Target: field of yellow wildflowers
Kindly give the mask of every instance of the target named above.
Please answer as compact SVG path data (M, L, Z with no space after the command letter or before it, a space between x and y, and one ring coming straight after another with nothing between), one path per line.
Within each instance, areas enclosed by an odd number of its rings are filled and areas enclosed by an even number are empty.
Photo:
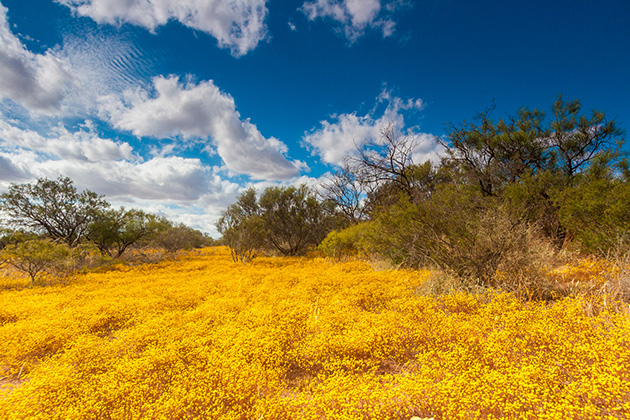
M630 320L625 313L601 311L589 317L579 298L567 298L551 303L526 303L505 293L426 295L417 292L430 272L376 271L363 262L332 263L323 259L287 258L259 258L246 265L232 262L227 248L210 248L179 260L131 267L120 265L104 271L79 275L63 286L0 289L0 418L7 419L406 419L416 416L440 419L503 418L540 419L630 418Z

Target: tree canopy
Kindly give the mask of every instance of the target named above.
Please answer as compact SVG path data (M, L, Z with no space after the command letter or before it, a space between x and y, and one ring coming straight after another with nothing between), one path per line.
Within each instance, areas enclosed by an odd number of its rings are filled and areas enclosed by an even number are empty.
M26 184L12 185L7 192L0 195L0 208L6 212L13 224L24 226L47 233L51 238L64 242L70 246L74 246L86 236L89 227L98 213L110 206L103 197L89 190L78 192L71 179L67 177L60 177L56 180L40 179L34 184Z
M165 231L169 226L169 222L164 218L140 210L132 209L128 210L122 209L107 209L99 212L88 228L87 238L96 244L99 250L104 254L111 256L119 257L125 252L127 248L137 243L141 240L155 237L161 232Z
M319 244L333 227L337 220L330 203L319 201L315 193L304 185L299 187L267 187L258 198L255 189L248 189L239 196L236 202L226 209L217 223L217 228L232 251L235 260L245 261L252 258L263 249L272 250L283 255L300 255L310 246Z

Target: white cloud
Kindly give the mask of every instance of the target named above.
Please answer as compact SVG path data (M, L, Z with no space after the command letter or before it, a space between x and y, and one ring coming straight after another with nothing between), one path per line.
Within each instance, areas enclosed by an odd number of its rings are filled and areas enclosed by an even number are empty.
M331 19L339 24L347 39L351 42L355 41L364 34L367 28L375 29L380 31L384 37L388 37L392 35L395 29L396 24L393 19L396 12L406 5L406 1L395 0L391 1L383 0L315 0L305 2L301 9L310 21L319 18L327 18Z
M324 162L332 164L340 164L345 156L355 151L358 145L377 139L381 130L381 120L375 120L369 115L359 117L355 113L350 114L332 115L335 122L331 123L325 120L320 122L321 128L312 131L304 136L303 140L308 145L313 148L314 153L320 156Z
M0 152L0 192L7 190L11 182L32 182L43 177L54 179L61 175L71 177L79 190L88 189L105 195L106 200L114 205L142 209L163 215L174 221L181 222L210 233L216 233L214 224L222 212L234 199L240 189L238 185L214 175L196 159L187 159L179 157L155 158L145 162L118 161L110 162L72 162L65 160L44 160L36 154L25 151L17 151L13 153Z
M26 178L27 176L25 172L25 169L17 165L8 157L4 156L0 153L0 180L7 181L17 181Z
M88 179L92 189L113 199L138 199L157 200L169 202L185 202L197 200L211 189L207 170L198 159L194 159L178 157L157 157L143 162L133 161L123 161L88 163L71 165L68 161L53 162L49 161L41 165L44 170L52 171L56 170L73 179L86 183Z
M128 143L118 143L108 139L102 139L94 132L90 122L85 123L87 130L80 130L72 133L61 125L54 128L50 136L43 136L34 131L20 128L5 121L0 120L0 149L11 150L23 149L37 151L38 154L49 156L54 159L62 159L70 161L106 162L124 159L134 159L132 148Z
M110 120L114 127L132 132L135 136L160 138L180 136L187 138L212 138L218 154L224 161L227 169L238 173L247 174L257 179L286 179L296 176L305 165L301 162L290 162L285 156L287 145L272 137L266 139L248 119L242 120L232 97L224 93L211 81L181 84L176 77L158 77L153 79L155 94L151 96L145 91L128 92L123 100L110 95L102 100L101 114Z
M174 157L156 157L145 161L134 154L129 144L100 138L94 131L90 123L86 123L86 129L71 132L61 125L53 128L49 134L44 136L34 131L17 127L9 122L0 120L0 155L5 163L9 164L15 173L18 168L23 176L34 179L44 177L55 178L59 175L68 176L79 184L111 197L137 197L147 199L176 200L196 200L209 190L209 170L197 159ZM0 177L5 182L8 178Z
M265 38L267 29L265 23L267 13L266 0L55 0L59 3L68 7L81 16L87 16L99 23L117 24L128 23L146 28L152 31L158 27L166 24L169 20L175 20L188 27L205 32L216 38L220 47L229 48L234 56L242 56L255 48L259 42Z
M43 54L35 54L27 50L18 38L11 32L7 18L8 9L0 4L0 75L0 96L8 98L30 110L47 114L54 114L60 112L62 100L74 82L74 78L67 63L56 57L50 51Z
M151 79L147 76L152 69L152 62L132 42L121 35L84 32L79 35L71 33L65 34L63 44L40 54L31 53L10 30L6 15L8 10L0 4L0 94L0 98L4 97L23 107L28 111L49 116L87 116L94 112L98 97L109 94L122 92L133 87L147 85Z
M404 100L395 96L385 88L378 97L375 105L371 111L365 115L359 116L355 113L335 115L331 116L334 122L324 120L320 122L321 127L304 134L303 142L326 163L339 166L343 161L344 157L355 152L358 146L371 142L378 142L384 129L392 125L401 131L405 126L404 111L420 110L423 106L421 99L412 99ZM411 132L420 139L418 153L413 156L420 159L414 161L419 162L429 159L436 159L438 147L433 136L425 133L420 133L414 128ZM385 103L385 109L379 112Z
M147 86L150 82L150 74L153 69L153 63L150 51L142 50L123 34L84 31L80 33L69 33L64 35L63 45L55 51L55 56L67 63L71 68L76 82L73 89L68 93L64 105L69 115L89 115L96 111L97 99L101 96L112 94L121 94L125 91L140 86Z

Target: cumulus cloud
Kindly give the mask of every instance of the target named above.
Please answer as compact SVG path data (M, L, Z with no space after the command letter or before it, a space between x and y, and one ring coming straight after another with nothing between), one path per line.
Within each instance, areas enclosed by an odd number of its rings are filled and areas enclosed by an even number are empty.
M305 2L301 9L310 21L318 18L331 19L337 23L349 41L353 42L363 35L368 28L379 30L385 38L392 35L395 29L394 15L407 3L405 1L395 0L390 1L384 0L314 0Z
M268 179L277 180L295 177L305 165L301 162L291 162L285 156L287 145L272 137L266 139L248 119L242 120L232 97L224 93L211 81L183 84L175 77L158 77L153 80L155 93L151 95L145 91L128 92L123 101L113 95L103 99L101 110L102 115L110 120L114 127L132 132L135 136L160 138L180 136L184 138L211 138L216 146L216 150L228 169L237 173L247 174L257 179Z
M62 100L73 83L74 79L67 63L56 57L50 51L43 54L35 54L27 50L18 38L11 32L7 18L8 9L0 4L0 75L0 96L8 98L30 110L47 114L53 114L60 111Z
M361 116L357 116L356 113L349 114L333 115L334 123L324 120L320 122L321 128L312 131L304 136L303 141L312 148L315 154L319 155L324 162L332 164L340 164L345 156L353 152L359 145L378 138L383 121L381 119L375 120L369 115Z
M79 15L89 17L99 23L117 24L128 23L146 28L152 31L171 20L175 20L188 27L205 32L216 38L219 46L223 48L229 48L234 56L242 56L255 48L259 42L266 37L266 29L265 20L267 15L266 0L56 0L57 2L70 8Z
M56 170L74 179L81 179L83 183L88 180L93 189L113 199L140 199L179 202L193 201L197 200L211 189L211 184L206 169L198 159L171 156L173 157L157 157L143 162L135 161L123 161L88 163L77 165L72 165L67 161L52 162L48 161L42 165L43 170Z
M50 136L43 136L34 131L20 128L5 121L0 121L0 148L7 150L23 149L36 151L41 154L57 159L64 159L70 161L104 162L125 159L129 160L134 158L132 147L127 143L115 142L109 139L100 138L94 131L90 122L86 123L86 130L71 132L62 126L55 127Z
M371 142L378 142L383 131L388 127L392 125L401 131L405 125L404 115L406 111L421 110L423 106L421 99L412 99L404 100L395 96L385 88L377 98L375 106L366 115L360 116L356 113L332 115L333 123L326 120L320 122L321 127L304 134L303 141L308 147L326 163L339 166L343 161L344 157L355 152L358 146ZM422 161L435 158L438 148L432 135L421 133L414 129L410 133L418 137L419 143L419 148L416 161Z
M23 129L7 121L0 121L0 153L7 166L13 168L12 173L19 174L29 178L67 176L103 194L114 197L123 196L132 196L149 199L195 200L208 191L208 169L197 159L174 157L157 157L146 161L134 154L130 144L99 137L88 121L82 129L72 132L62 126L55 127L46 135L27 129ZM8 181L7 177L0 176L1 180Z

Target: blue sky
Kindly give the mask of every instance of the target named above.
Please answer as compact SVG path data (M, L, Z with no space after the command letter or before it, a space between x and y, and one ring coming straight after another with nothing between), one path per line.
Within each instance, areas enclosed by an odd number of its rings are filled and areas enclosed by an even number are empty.
M437 159L436 138L445 135L445 124L464 122L495 102L495 118L507 117L523 106L548 110L559 93L567 99L581 99L585 110L600 109L626 129L630 129L630 24L630 2L625 0L516 2L448 0L299 0L0 0L0 192L13 183L31 182L42 177L71 176L80 189L87 188L105 195L112 204L146 209L214 234L214 221L245 187L307 183L314 186L361 142L377 139L382 126L392 124L421 138L416 160Z

